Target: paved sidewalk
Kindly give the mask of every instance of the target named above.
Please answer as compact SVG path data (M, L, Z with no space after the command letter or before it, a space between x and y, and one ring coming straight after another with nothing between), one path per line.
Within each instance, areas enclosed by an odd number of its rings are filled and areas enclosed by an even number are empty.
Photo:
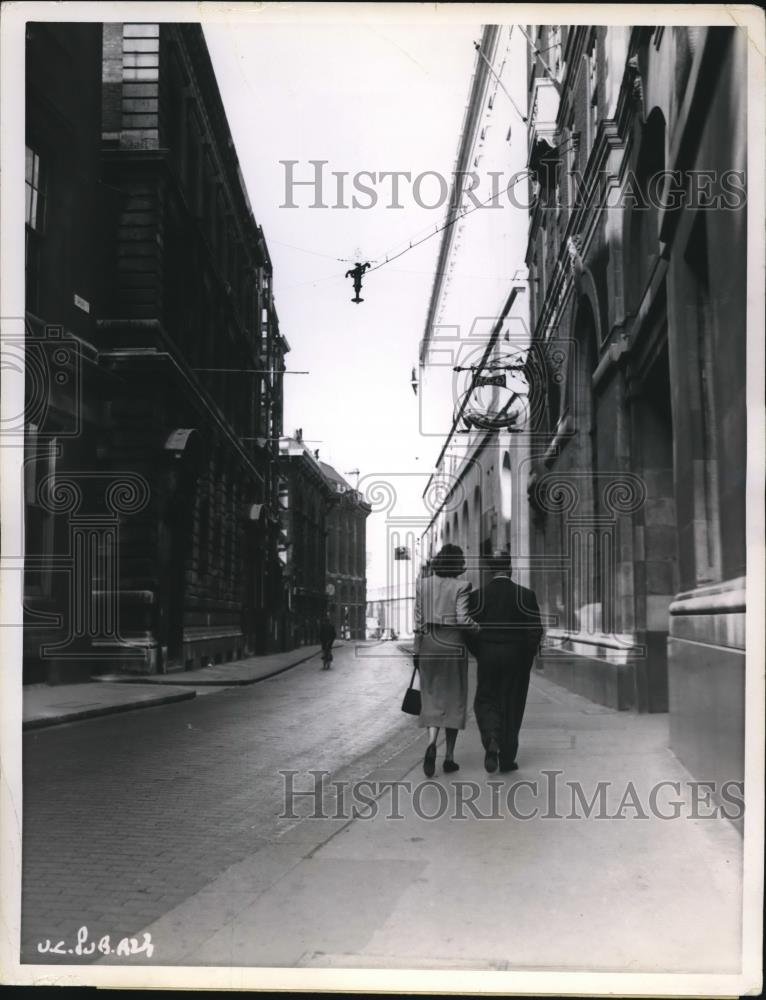
M102 675L90 682L75 684L26 686L23 691L22 729L34 729L137 709L154 707L193 698L199 693L208 693L226 687L248 685L283 672L317 655L320 646L305 646L291 651L252 658L192 671L184 671L172 674L145 676Z
M311 645L284 652L254 657L211 666L195 670L153 675L149 677L118 675L104 675L97 679L102 682L117 683L147 683L159 685L176 685L196 687L214 686L221 687L248 685L280 673L317 655L322 648L318 645Z
M370 806L371 787L360 788L361 802L348 787L342 808L328 787L326 818L300 818L209 883L207 887L144 928L157 946L152 964L391 969L575 970L645 972L733 973L739 969L742 841L731 822L690 805L689 775L667 748L667 716L618 713L559 688L536 673L533 677L517 773L487 775L473 720L457 742L458 774L443 775L441 748L435 778L426 782L421 769L425 742L413 723L411 742L365 774L368 783L405 782L395 809L389 788ZM606 811L597 804L590 813L573 795L572 784L595 802L599 782L607 782ZM295 788L312 789L309 764L295 777ZM316 807L314 797L303 795L295 808L299 814ZM652 791L662 782L678 782L678 788L665 786L652 808ZM478 816L465 803L476 790ZM403 658L398 668L403 681L410 665ZM672 819L674 800L682 804L679 817ZM355 804L358 818L344 818Z
M22 723L23 729L33 729L136 709L154 707L195 697L196 692L193 688L161 689L151 685L143 684L128 687L118 684L91 683L52 685L32 685L24 687Z

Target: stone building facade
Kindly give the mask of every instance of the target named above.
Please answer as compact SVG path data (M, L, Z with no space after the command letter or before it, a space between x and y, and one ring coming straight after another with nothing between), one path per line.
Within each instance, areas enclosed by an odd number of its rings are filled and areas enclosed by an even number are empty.
M338 636L353 639L364 639L366 635L365 623L366 609L366 520L372 508L355 489L330 465L320 461L320 466L334 493L334 501L327 512L326 575L327 610L335 626Z
M98 323L103 363L119 378L124 390L110 402L114 430L110 458L113 469L134 469L147 481L152 500L122 535L120 574L120 619L126 640L147 646L159 669L186 668L274 648L279 644L277 612L279 598L277 442L281 432L282 376L287 343L280 333L272 292L272 267L262 230L253 216L201 27L193 24L108 24L104 26L103 75L103 178L111 194L104 319Z
M528 260L533 338L548 358L545 436L534 444L529 485L532 581L549 622L544 671L556 681L614 708L670 712L672 748L693 773L714 780L741 779L743 766L744 687L746 236L746 35L735 28L546 26L528 28L536 50L529 55L529 162L532 174Z
M62 622L70 645L41 652L34 628L52 628L41 607L28 626L28 679L74 678L76 671L151 672L190 668L280 647L281 566L279 561L278 442L282 432L282 374L289 345L281 334L272 292L272 266L263 233L253 216L209 56L199 24L30 24L28 41L27 324L30 330L60 327L77 344L77 391L61 389L49 409L54 445L30 426L26 450L38 458L29 466L27 495L28 511L27 554L39 549L44 578L61 577ZM82 427L65 442L67 407Z
M523 495L527 474L527 436L516 432L527 427L526 415L511 395L520 387L513 372L499 368L495 374L504 381L503 387L478 386L474 392L472 365L515 363L529 347L528 307L524 271L526 197L509 199L503 190L525 167L524 129L520 113L507 96L523 87L526 45L522 36L509 25L484 25L468 93L468 101L459 140L450 206L452 211L472 213L444 229L420 350L419 418L421 434L434 449L434 470L423 489L423 516L416 530L421 542L408 578L388 579L404 603L413 591L417 574L445 543L460 545L466 557L466 577L477 587L482 583L481 557L497 549L513 551L519 580L526 583L528 575L527 503L514 503L513 496ZM472 417L506 409L519 417L518 426L486 427ZM475 210L493 191L501 191L491 205ZM403 544L410 544L403 524L397 525Z

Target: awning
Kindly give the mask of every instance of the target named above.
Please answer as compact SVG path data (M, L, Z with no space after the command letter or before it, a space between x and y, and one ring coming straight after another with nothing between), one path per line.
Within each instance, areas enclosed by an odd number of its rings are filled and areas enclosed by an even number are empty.
M181 460L191 468L197 469L203 458L203 446L201 434L197 428L177 428L170 432L164 442L163 449L172 455L175 460Z
M186 451L193 436L199 432L194 428L180 428L172 431L168 436L164 444L164 449L179 453Z
M531 149L528 164L528 168L538 174L542 174L547 175L550 170L559 162L559 156L558 147L545 138L538 136L535 140Z

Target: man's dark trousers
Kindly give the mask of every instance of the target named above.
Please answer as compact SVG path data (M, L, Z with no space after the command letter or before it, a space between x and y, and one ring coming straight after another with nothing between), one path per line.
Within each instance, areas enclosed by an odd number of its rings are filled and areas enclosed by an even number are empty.
M477 686L474 704L474 711L485 751L494 737L500 751L500 768L509 767L516 759L519 742L519 733L524 715L533 660L525 643L515 647L508 644L480 642L477 648Z
M501 769L510 767L514 763L518 749L519 733L525 709L531 669L542 635L539 607L533 591L519 585L505 574L495 576L487 586L472 593L470 613L479 626L479 637L472 642L472 650L477 659L477 688L474 704L474 711L485 750L493 738L498 743Z

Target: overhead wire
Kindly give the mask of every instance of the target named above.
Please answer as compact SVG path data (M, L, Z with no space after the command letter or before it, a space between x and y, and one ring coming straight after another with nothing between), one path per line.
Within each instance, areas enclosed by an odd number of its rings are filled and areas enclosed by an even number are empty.
M485 207L500 196L500 191L484 201L469 208L461 208L452 218L448 218L439 226L420 238L409 239L407 246L398 252L384 255L385 259L369 259L368 263L373 265L366 270L367 275L397 260L419 246L448 229L480 208ZM522 122L527 123L528 119L520 109L500 79L484 53L480 42L474 42L475 49L503 90ZM302 252L343 263L360 263L354 258L342 258L275 240L277 244ZM538 49L523 27L519 25L520 30L528 44L554 83L557 83L551 69L542 57L543 50ZM292 286L297 287L333 280L337 276L333 275ZM513 179L513 185L509 184L505 189L506 193L521 180L527 178L529 174L524 174ZM571 142L571 137L553 148L550 152L556 152ZM509 40L515 26L511 24Z
M477 204L470 208L463 208L456 212L455 216L446 220L441 226L436 226L434 230L421 238L410 240L405 248L396 253L386 255L384 260L380 261L368 270L365 276L393 262L444 231L481 208L485 207L500 196L503 192L497 192L484 201ZM290 286L292 288L333 280L343 280L337 275L331 275ZM313 251L307 250L305 252L346 263L354 262L353 259L346 259L336 258ZM570 136L563 142L551 148L551 152L557 152L573 141ZM524 173L514 179L513 186L524 180L528 179L529 174ZM511 188L511 184L505 189L506 193ZM292 247L299 250L304 248Z
M462 219L472 214L480 208L484 207L500 196L501 192L497 192L487 199L471 208L461 209L453 218L446 221L432 232L417 241L410 241L408 246L396 254L389 256L383 261L368 270L367 275L389 264L447 229ZM573 140L569 137L563 142L551 148L551 152L558 152ZM524 180L528 180L529 174L525 173L513 179L513 186ZM505 191L510 190L510 183Z

